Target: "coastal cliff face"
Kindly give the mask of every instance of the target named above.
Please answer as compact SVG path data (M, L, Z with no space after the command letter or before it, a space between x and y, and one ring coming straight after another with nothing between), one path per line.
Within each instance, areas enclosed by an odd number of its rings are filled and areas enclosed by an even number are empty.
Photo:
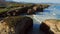
M10 15L8 16L13 16L25 14L29 15L34 14L36 13L34 12L43 12L44 9L49 7L49 5L32 5L32 6L19 8L11 10L9 10L5 12L0 13L1 15L0 16L7 16Z
M9 28L9 27L6 22L4 22L2 21L4 20L0 21L0 34L10 34L8 33L10 29Z
M29 30L30 31L32 29L33 25L33 20L29 17L24 16L26 17L23 16L15 16L13 17L8 17L0 21L0 34L27 34Z
M53 34L51 33L56 34L60 34L60 20L52 19L48 19L44 21L43 21L41 25L40 30L44 31L45 33ZM46 31L47 31L48 32L46 32Z

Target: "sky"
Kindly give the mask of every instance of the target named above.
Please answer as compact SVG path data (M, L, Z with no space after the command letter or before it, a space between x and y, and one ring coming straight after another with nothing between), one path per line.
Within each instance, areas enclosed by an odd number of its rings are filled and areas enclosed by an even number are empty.
M37 3L60 3L60 0L9 0L7 1L11 1L22 2L26 2Z

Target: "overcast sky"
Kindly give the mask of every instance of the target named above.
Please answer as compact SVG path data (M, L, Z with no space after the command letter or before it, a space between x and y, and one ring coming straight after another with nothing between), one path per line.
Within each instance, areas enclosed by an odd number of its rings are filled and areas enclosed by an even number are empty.
M11 1L22 2L27 2L38 3L60 3L60 0L8 0Z

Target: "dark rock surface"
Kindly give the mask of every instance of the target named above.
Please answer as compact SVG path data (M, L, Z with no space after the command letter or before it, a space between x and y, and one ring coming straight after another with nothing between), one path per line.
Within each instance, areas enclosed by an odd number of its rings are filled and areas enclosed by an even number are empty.
M42 21L42 24L40 26L40 30L46 34L54 34L51 30L50 32L50 27L44 23Z
M4 19L0 22L0 34L4 33L6 34L10 33L8 34L27 34L31 29L32 31L33 25L33 21L30 17L22 16L15 16L11 17L8 17ZM7 27L8 27L8 28L7 29ZM1 31L2 30L4 31Z
M40 26L40 30L46 33L47 34L60 34L60 27L59 23L60 25L60 20L54 19L46 19L45 22L44 20Z
M29 30L31 30L33 27L33 20L30 18L22 18L24 19L20 21L22 22L18 23L18 26L17 24L15 29L16 30L16 34L27 34ZM21 25L21 23L22 23L22 24Z
M42 5L38 6L36 5L32 5L32 6L19 8L17 9L9 10L5 12L4 12L1 14L0 15L2 17L8 16L12 16L23 15L28 15L35 14L35 12L43 12L44 9L49 7L49 5Z

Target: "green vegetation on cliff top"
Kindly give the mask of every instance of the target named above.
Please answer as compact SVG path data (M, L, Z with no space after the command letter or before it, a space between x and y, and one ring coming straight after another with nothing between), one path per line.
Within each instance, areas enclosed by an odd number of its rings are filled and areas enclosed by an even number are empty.
M14 3L8 2L7 1L6 6L0 6L0 13L6 12L6 11L17 8L18 7L28 6L32 6L34 4L28 4L30 3L25 4L19 3ZM48 4L43 4L45 6ZM39 5L41 4L37 4L35 5Z

